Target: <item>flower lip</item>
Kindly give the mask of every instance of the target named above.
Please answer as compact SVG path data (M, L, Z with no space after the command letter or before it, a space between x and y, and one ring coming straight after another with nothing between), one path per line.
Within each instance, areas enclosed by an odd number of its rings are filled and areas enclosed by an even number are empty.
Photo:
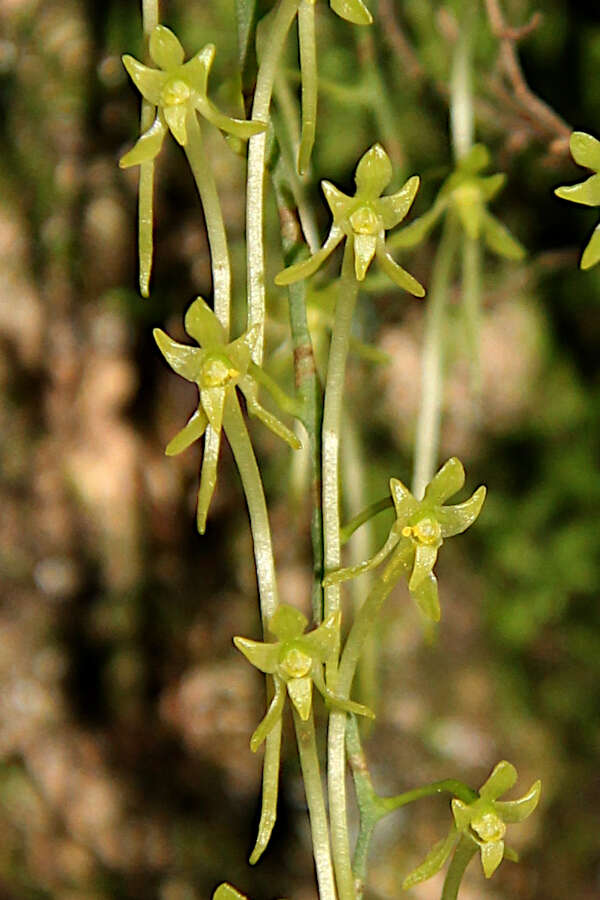
M231 362L224 354L218 353L208 353L202 363L201 381L203 386L208 387L224 387L240 374L233 366Z
M292 678L301 678L308 674L312 666L312 658L301 650L297 648L291 648L285 652L279 665L286 675Z
M185 103L190 99L192 91L188 83L181 78L175 77L167 81L161 91L161 100L164 105L168 106L177 105Z
M402 535L412 539L418 543L428 546L438 546L442 541L441 528L438 522L434 519L426 517L412 526L408 525L402 529Z
M472 819L470 829L473 837L479 844L484 843L496 842L502 840L506 832L506 825L498 815L492 811L487 811L477 818Z

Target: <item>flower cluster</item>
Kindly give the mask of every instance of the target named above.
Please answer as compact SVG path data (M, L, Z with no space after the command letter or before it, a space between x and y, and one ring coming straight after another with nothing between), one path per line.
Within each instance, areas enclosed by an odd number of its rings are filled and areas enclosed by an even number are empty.
M447 837L434 846L423 862L403 881L403 888L407 889L430 878L439 871L462 836L474 842L479 848L483 870L486 878L490 878L504 858L518 860L516 853L505 846L504 838L507 824L518 823L530 816L538 804L541 791L541 781L536 781L525 795L514 801L503 801L497 800L517 782L517 772L509 762L499 762L478 792L478 797L470 804L454 797L451 804L454 822Z
M570 148L573 158L578 165L591 169L595 173L582 182L571 186L564 186L556 189L555 194L559 197L577 203L589 206L600 206L600 142L592 136L582 132L573 132L570 139ZM585 270L594 266L600 259L600 225L597 225L583 253L580 263L580 267Z
M311 632L304 634L308 621L300 611L290 605L282 604L277 609L269 622L268 629L278 640L274 642L258 642L244 637L234 637L235 646L259 670L273 676L274 686L274 695L267 713L251 737L250 747L255 752L281 717L283 710L286 690L301 719L307 720L311 712L313 683L329 704L353 713L373 718L373 713L363 705L336 696L325 684L322 666L335 652L339 642L340 612L333 613Z
M325 586L338 583L374 569L390 556L390 566L398 567L408 579L409 590L425 617L433 621L439 621L440 615L437 580L432 570L440 547L445 539L465 531L477 518L484 502L486 491L484 486L479 487L470 498L461 504L446 507L445 501L461 489L465 480L464 468L459 460L454 457L445 463L427 486L422 500L417 500L400 480L394 478L390 479L390 488L396 515L396 520L384 545L374 557L357 565L328 574L324 580Z
M372 261L375 256L384 271L399 287L418 297L424 296L425 291L418 281L395 262L387 250L385 244L385 231L394 228L406 217L419 187L419 176L412 176L397 193L382 197L382 192L392 179L392 166L388 155L380 144L375 144L361 158L355 172L356 193L353 197L347 196L327 180L322 182L322 188L333 217L333 222L324 245L309 259L291 266L279 273L275 279L277 285L287 285L311 276L345 238L353 254L355 275L358 281L363 281Z

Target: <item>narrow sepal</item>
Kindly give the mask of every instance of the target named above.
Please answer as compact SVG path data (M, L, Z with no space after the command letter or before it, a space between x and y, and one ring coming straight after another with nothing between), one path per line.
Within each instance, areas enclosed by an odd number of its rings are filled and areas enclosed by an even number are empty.
M335 650L339 637L341 614L339 610L332 613L314 630L302 636L301 641L302 650L313 658L322 662L326 662Z
M442 537L447 538L463 532L476 520L482 508L486 494L486 487L481 485L467 501L451 506L444 506L437 509L435 515L438 522L441 527Z
M355 200L345 194L329 181L323 180L320 184L327 203L332 213L334 220L338 221L346 216L348 210Z
M256 842L249 859L250 864L254 865L260 858L268 844L276 821L280 762L282 724L280 715L276 720L274 725L267 735L263 765L263 778L261 812ZM283 690L281 695L285 697ZM274 688L277 690L277 683Z
M166 82L169 76L164 72L149 67L143 64L130 55L124 55L122 58L123 65L137 88L145 99L155 106L160 105L162 89Z
M447 836L434 845L421 864L410 873L404 880L402 884L403 890L407 890L427 880L440 871L450 854L457 841L456 829L453 826Z
M455 494L463 487L465 480L465 474L463 465L457 457L452 457L439 469L425 489L424 498L425 501L434 505L441 505L449 498Z
M282 716L285 699L285 685L276 675L274 678L274 694L266 714L257 727L250 739L250 747L252 752L256 752L267 737L272 731Z
M181 104L177 105L168 105L163 107L163 114L168 127L178 143L182 146L187 145L187 125L186 123L188 114L194 114L189 108L187 104Z
M586 270L594 266L600 259L600 225L597 225L592 235L592 236L585 249L580 262L580 266L582 270Z
M425 290L421 284L409 273L395 262L385 248L382 241L379 240L376 253L378 261L384 271L393 282L406 291L419 298L425 296Z
M375 715L372 710L362 704L338 696L326 686L320 667L316 664L313 668L312 677L314 684L325 700L329 705L355 715L359 715L368 718L375 719Z
M166 456L173 456L182 452L202 436L208 423L208 419L202 408L198 408L192 415L185 426L172 438L165 449Z
M373 19L369 10L361 0L330 0L330 6L333 11L342 18L354 24L361 25L367 25L372 24Z
M584 181L575 185L558 187L555 191L557 197L576 203L591 206L596 206L600 205L600 174L594 174Z
M496 765L488 778L481 787L479 791L480 796L488 800L494 801L500 796L513 787L517 779L517 773L515 767L507 761L501 761Z
M504 858L512 862L519 863L519 854L511 848L510 848L505 845L504 850Z
M290 679L287 683L287 687L288 693L295 708L303 721L306 721L309 717L312 706L312 680L310 676Z
M185 316L185 331L204 348L224 344L226 338L225 331L214 312L200 295L190 305Z
M586 133L577 131L572 133L570 140L570 150L574 160L579 165L596 171L600 171L600 141Z
M501 840L481 844L480 846L482 865L485 877L489 879L494 873L502 861L504 854L504 842Z
M248 394L244 393L247 398L247 406L249 415L256 417L278 437L285 441L293 450L299 450L301 447L301 443L297 436L274 415L268 411L250 394ZM244 390L243 384L241 389Z
M266 123L256 120L243 120L228 116L222 112L209 99L199 97L195 105L199 112L213 125L223 131L236 137L246 140L254 135L265 131L266 127Z
M376 143L361 157L355 172L355 181L357 189L357 196L373 199L379 198L382 192L390 182L393 172L391 161L381 144Z
M202 351L197 348L181 344L175 341L159 328L155 328L152 333L161 352L168 363L175 372L189 381L196 382L200 372Z
M161 116L158 115L149 129L140 136L133 148L123 155L119 161L120 168L128 168L154 159L160 151L167 131L167 127Z
M209 425L206 430L197 505L197 529L200 534L205 534L208 511L217 482L217 471L221 437L220 432L215 432Z
M391 195L380 198L377 203L377 212L382 218L384 229L388 230L398 225L406 216L414 200L419 188L420 180L418 176L411 176L399 191Z
M157 25L151 33L149 43L149 52L152 59L160 68L166 70L178 67L183 63L184 57L184 50L180 42L174 33L168 28L162 25Z
M344 232L333 224L325 244L314 255L307 260L288 267L277 274L274 279L276 284L280 286L291 284L311 276L318 270L321 265L335 249L344 237Z
M184 65L181 71L181 75L185 80L194 90L198 94L205 97L207 93L208 76L214 60L216 49L214 44L208 43L186 63Z
M415 550L415 560L408 587L411 592L415 592L423 582L431 573L437 558L438 551L438 547L421 544L417 544Z
M395 510L396 517L399 522L406 523L411 516L415 513L418 508L419 504L407 487L399 479L390 478L390 490Z
M278 664L280 652L279 644L259 642L246 638L237 636L232 639L236 647L248 660L254 667L265 673L271 674L275 672Z
M479 179L478 183L482 195L485 201L489 202L495 198L502 189L506 181L506 175L503 173L496 173L496 174Z
M488 211L483 208L482 217L483 238L489 249L498 255L514 261L521 261L526 255L526 251L522 244L515 238L504 224Z
M513 801L495 801L495 808L502 820L507 824L520 822L527 818L534 811L538 804L541 791L541 781L537 780L526 794L517 800Z
M269 631L281 641L287 641L295 639L301 636L308 624L308 620L300 610L287 604L280 604L270 620L268 625Z

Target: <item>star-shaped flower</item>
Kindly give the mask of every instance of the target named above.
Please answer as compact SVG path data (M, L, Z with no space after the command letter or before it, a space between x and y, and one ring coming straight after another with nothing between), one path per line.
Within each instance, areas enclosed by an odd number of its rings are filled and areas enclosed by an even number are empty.
M314 684L328 703L349 712L374 718L373 713L363 705L337 697L325 684L322 666L336 650L339 638L340 611L333 613L311 632L304 634L308 621L300 611L290 605L282 604L277 609L269 623L268 629L278 640L273 643L258 642L244 637L233 637L235 645L254 666L262 672L273 675L275 692L267 713L251 737L250 747L255 752L282 715L286 689L297 712L303 720L308 720L312 707L312 689Z
M592 136L582 132L573 132L570 139L570 148L573 158L578 165L591 170L595 173L581 183L557 188L554 193L559 197L577 203L589 206L600 206L600 142ZM585 270L594 266L600 259L600 223L594 230L581 258L580 267Z
M209 73L215 57L215 46L209 43L191 59L184 64L184 49L176 36L169 28L158 24L150 35L149 50L151 58L159 68L148 67L129 55L123 56L123 63L128 73L145 100L157 108L157 115L151 127L140 137L135 145L120 161L120 166L126 168L155 158L161 148L166 132L170 130L177 142L184 147L187 142L187 117L198 113L218 128L228 133L244 139L265 130L265 123L241 120L227 116L219 110L207 95Z
M516 783L518 773L510 763L503 761L497 764L489 777L479 790L477 799L468 804L457 798L452 799L453 825L447 837L434 846L424 861L403 881L403 888L407 889L431 877L440 870L461 836L469 838L479 846L485 878L490 878L505 857L518 862L518 855L504 845L506 825L521 822L531 815L537 806L541 791L541 781L536 781L525 795L514 801L501 801L497 799Z
M199 406L182 430L166 446L167 456L180 453L201 437L209 424L215 433L220 434L229 405L238 403L235 388L239 388L246 397L248 412L258 418L272 431L296 450L301 445L295 435L273 415L257 402L257 375L265 383L264 374L250 359L257 336L256 325L231 343L225 343L225 331L214 313L202 298L198 297L190 306L185 317L185 330L202 348L177 343L158 327L153 333L157 344L166 360L175 372L198 386L200 394ZM197 522L200 533L204 533L208 508L215 487L217 474L218 447L207 441L203 459L201 481L198 498Z
M497 195L503 187L506 177L503 173L483 175L490 162L490 153L483 144L476 144L458 163L456 169L444 183L432 208L392 238L393 247L411 247L420 242L448 209L454 210L466 232L473 239L482 238L490 251L509 259L520 260L525 256L525 250L504 225L486 207Z
M358 281L363 281L372 261L375 256L383 270L397 285L418 297L424 296L425 291L418 281L393 260L385 246L385 231L395 227L406 217L419 187L419 176L412 176L397 193L382 197L381 194L392 178L392 164L381 144L375 144L361 158L355 171L356 193L354 197L347 196L327 180L322 182L322 189L333 216L333 222L324 245L313 256L282 271L274 278L277 285L287 285L308 277L313 274L344 239L350 240L353 253L355 274Z
M417 500L400 480L394 478L390 479L390 488L396 515L396 520L384 545L371 559L357 565L328 574L323 582L326 586L344 581L373 569L390 557L408 579L409 591L426 617L434 621L439 621L440 615L437 580L432 570L444 539L463 532L475 521L482 507L487 492L484 486L479 487L470 498L461 504L445 506L445 501L461 489L465 480L464 468L458 458L454 457L446 462L433 478L426 489L422 500Z

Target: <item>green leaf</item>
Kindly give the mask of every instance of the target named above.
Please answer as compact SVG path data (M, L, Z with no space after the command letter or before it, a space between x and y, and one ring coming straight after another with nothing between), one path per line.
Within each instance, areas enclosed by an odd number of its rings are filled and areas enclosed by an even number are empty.
M355 172L355 181L358 195L371 199L378 198L391 180L393 172L391 161L381 144L376 143L361 157Z

